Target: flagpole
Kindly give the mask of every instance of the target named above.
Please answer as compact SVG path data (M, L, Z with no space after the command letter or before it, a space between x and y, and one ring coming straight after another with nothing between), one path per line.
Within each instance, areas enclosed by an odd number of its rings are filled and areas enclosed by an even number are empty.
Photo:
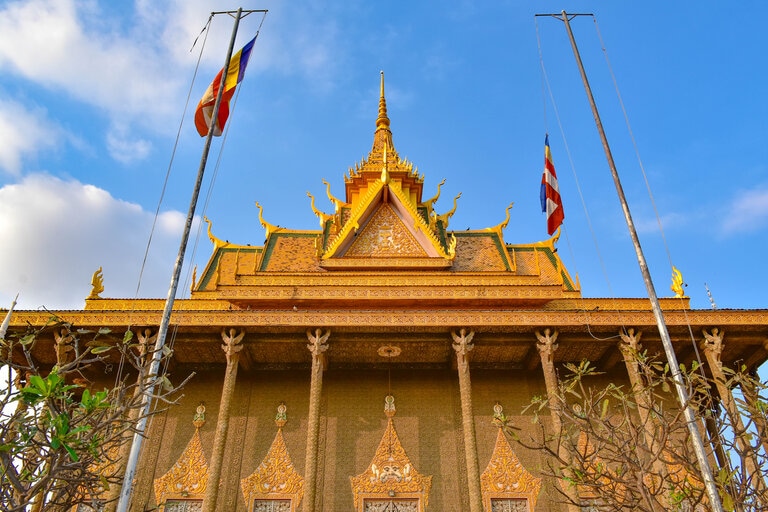
M696 416L689 404L689 399L670 337L637 233L619 177L611 151L583 65L570 24L569 16L573 17L577 14L569 15L563 10L560 15L551 15L564 22L596 124L621 205L625 219L636 254L641 273L645 284L673 380L691 438L711 507L716 512L723 512L723 508L697 424Z
M213 128L217 120L238 28L243 9L239 8L236 13L233 29L220 82L198 171L179 249L175 263L172 277L153 353L149 371L145 379L150 387L142 392L142 404L129 454L116 512L127 512L130 502L133 484L144 434L152 403L152 397L170 322L170 318L178 287L185 253L189 237L213 135Z

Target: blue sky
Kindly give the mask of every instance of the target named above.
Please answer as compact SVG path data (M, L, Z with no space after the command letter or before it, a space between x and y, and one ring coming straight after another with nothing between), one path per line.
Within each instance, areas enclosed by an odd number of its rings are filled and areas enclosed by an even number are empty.
M707 282L718 308L765 308L766 270L761 257L768 247L768 106L766 87L768 36L762 25L761 2L684 2L472 1L419 2L209 1L123 2L26 0L0 2L0 267L0 304L5 307L18 292L20 308L80 308L90 289L91 274L102 265L107 297L134 297L149 234L182 117L179 142L138 295L164 298L203 143L192 124L194 106L222 64L232 20L222 15L214 19L188 106L186 100L202 41L189 51L212 10L269 9L231 116L226 140L215 139L198 212L211 218L215 236L237 243L262 244L264 237L254 202L261 202L268 222L302 230L318 227L305 191L314 193L322 210L331 211L321 179L330 180L334 194L343 198L343 174L370 150L377 111L379 71L385 70L388 107L396 149L425 175L425 198L446 178L437 212L449 211L454 195L463 192L450 227L479 229L502 222L506 205L516 203L504 237L508 243L526 243L548 238L538 203L544 133L548 131L567 216L558 250L572 275L578 274L585 297L645 297L645 291L605 159L562 22L533 14L565 11L596 14L572 23L659 295L670 296L670 261L682 271L693 307L708 308ZM663 228L662 238L610 73L621 94ZM210 241L195 232L186 261L203 266L211 251ZM262 16L255 13L241 22L238 48L254 35ZM552 95L543 81L538 39Z

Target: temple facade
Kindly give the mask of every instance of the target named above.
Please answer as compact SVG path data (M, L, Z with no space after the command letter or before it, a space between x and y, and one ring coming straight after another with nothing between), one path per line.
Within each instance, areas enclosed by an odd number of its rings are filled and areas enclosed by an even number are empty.
M628 327L643 335L643 346L651 352L662 350L649 301L644 298L586 298L554 250L558 237L529 244L508 244L503 237L510 209L489 220L491 227L454 231L449 224L458 202L441 214L435 208L441 188L425 199L424 178L395 148L382 83L371 152L346 172L338 196L326 182L333 212L319 211L312 196L306 214L319 217L319 230L294 230L278 226L259 205L259 219L267 234L263 245L235 244L217 238L210 220L207 231L214 248L208 264L195 279L190 298L176 301L171 320L173 328L171 380L195 373L178 404L150 418L133 490L130 510L330 512L496 512L560 510L556 483L540 478L545 456L511 444L494 419L503 414L524 432L535 427L522 411L532 397L554 391L562 364L587 359L607 373L601 378L628 383L632 369L624 363L622 349ZM756 368L768 355L764 343L768 334L768 312L761 310L692 310L686 297L662 298L664 316L681 362L690 362L696 352L689 335L722 334L713 360ZM156 334L165 300L102 298L98 290L87 299L84 310L56 312L78 328L132 329L149 340ZM49 315L34 311L14 312L13 326L43 325ZM50 347L41 342L34 353L44 365L56 362Z

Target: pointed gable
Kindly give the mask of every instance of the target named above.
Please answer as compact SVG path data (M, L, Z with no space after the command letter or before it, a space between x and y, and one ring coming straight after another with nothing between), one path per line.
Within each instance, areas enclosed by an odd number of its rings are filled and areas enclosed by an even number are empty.
M426 510L433 477L421 475L413 466L400 441L394 426L393 418L395 414L394 397L389 394L385 399L385 412L388 417L388 423L379 445L368 468L362 473L354 477L350 477L354 502L355 511L363 511L366 501L370 500L377 501L395 496L401 499L415 502L416 509L420 512Z

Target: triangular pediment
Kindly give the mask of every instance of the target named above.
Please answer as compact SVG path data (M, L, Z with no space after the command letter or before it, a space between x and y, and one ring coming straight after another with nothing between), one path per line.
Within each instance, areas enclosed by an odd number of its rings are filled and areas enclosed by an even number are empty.
M351 244L344 254L345 257L369 258L374 257L433 257L438 256L432 247L425 247L418 241L413 229L408 228L391 204L380 204L371 216L362 229L358 231ZM429 249L433 253L428 254Z
M376 180L356 203L347 222L323 254L321 264L325 268L360 267L449 267L453 259L432 230L429 224L401 189L398 183Z
M362 511L365 505L364 501L369 498L374 499L396 495L401 498L410 498L415 500L417 509L420 512L427 508L432 480L432 476L426 476L419 473L411 462L401 443L394 426L393 418L395 414L394 399L391 395L385 398L385 411L388 417L387 426L377 449L370 464L364 472L356 476L350 478L352 488L355 511Z

